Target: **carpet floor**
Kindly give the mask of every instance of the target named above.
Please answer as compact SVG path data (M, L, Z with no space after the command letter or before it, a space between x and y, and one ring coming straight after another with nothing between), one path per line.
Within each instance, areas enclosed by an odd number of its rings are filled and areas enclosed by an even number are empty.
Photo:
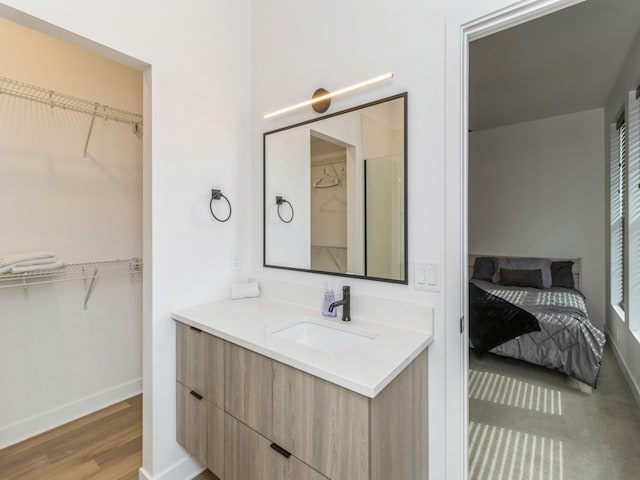
M640 411L608 345L605 349L597 388L589 395L572 388L563 374L523 362L488 354L479 357L472 349L469 356L469 480L640 480Z

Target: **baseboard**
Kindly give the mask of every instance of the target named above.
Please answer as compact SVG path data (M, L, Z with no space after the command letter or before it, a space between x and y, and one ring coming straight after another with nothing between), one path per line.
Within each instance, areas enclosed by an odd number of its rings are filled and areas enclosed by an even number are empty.
M139 480L190 480L203 472L206 468L201 465L191 456L187 456L162 472L154 476L150 475L143 467L139 469Z
M625 378L633 396L638 406L640 407L640 387L633 377L629 368L627 364L624 359L620 353L616 344L612 339L613 337L607 331L607 338L608 342Z
M141 393L142 389L142 378L137 379L114 387L52 409L31 417L0 428L0 449L4 448L54 428L121 401Z

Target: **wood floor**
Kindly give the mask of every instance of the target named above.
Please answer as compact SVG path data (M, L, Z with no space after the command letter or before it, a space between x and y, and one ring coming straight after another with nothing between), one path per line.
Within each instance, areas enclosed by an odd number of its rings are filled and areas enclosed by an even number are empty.
M138 471L142 463L142 396L139 395L4 449L0 451L0 480L81 480L85 479L100 480L139 480ZM219 480L214 474L206 470L193 480Z
M23 480L77 480L90 478L94 480L137 480L142 461L142 396L139 395L22 442L0 450L0 480L18 479Z

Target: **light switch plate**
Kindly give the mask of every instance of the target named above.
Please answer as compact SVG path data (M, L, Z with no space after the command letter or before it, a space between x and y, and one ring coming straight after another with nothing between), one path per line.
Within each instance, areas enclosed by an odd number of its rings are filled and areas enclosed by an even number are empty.
M238 252L234 251L233 251L231 255L231 270L234 271L239 271L240 269L240 257Z
M439 263L435 262L414 262L414 289L435 292L440 292L440 275L441 275Z

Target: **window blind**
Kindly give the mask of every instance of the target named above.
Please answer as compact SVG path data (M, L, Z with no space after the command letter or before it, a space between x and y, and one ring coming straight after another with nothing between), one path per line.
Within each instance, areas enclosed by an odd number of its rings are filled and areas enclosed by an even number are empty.
M627 211L627 194L626 190L627 180L627 157L626 126L623 112L617 123L616 128L618 144L618 175L619 181L618 190L619 220L618 225L619 231L616 236L619 240L617 247L618 251L616 257L619 274L616 287L618 291L619 306L623 311L625 308L624 283L625 275L625 266L626 262L625 255L626 240L625 229L625 222Z

